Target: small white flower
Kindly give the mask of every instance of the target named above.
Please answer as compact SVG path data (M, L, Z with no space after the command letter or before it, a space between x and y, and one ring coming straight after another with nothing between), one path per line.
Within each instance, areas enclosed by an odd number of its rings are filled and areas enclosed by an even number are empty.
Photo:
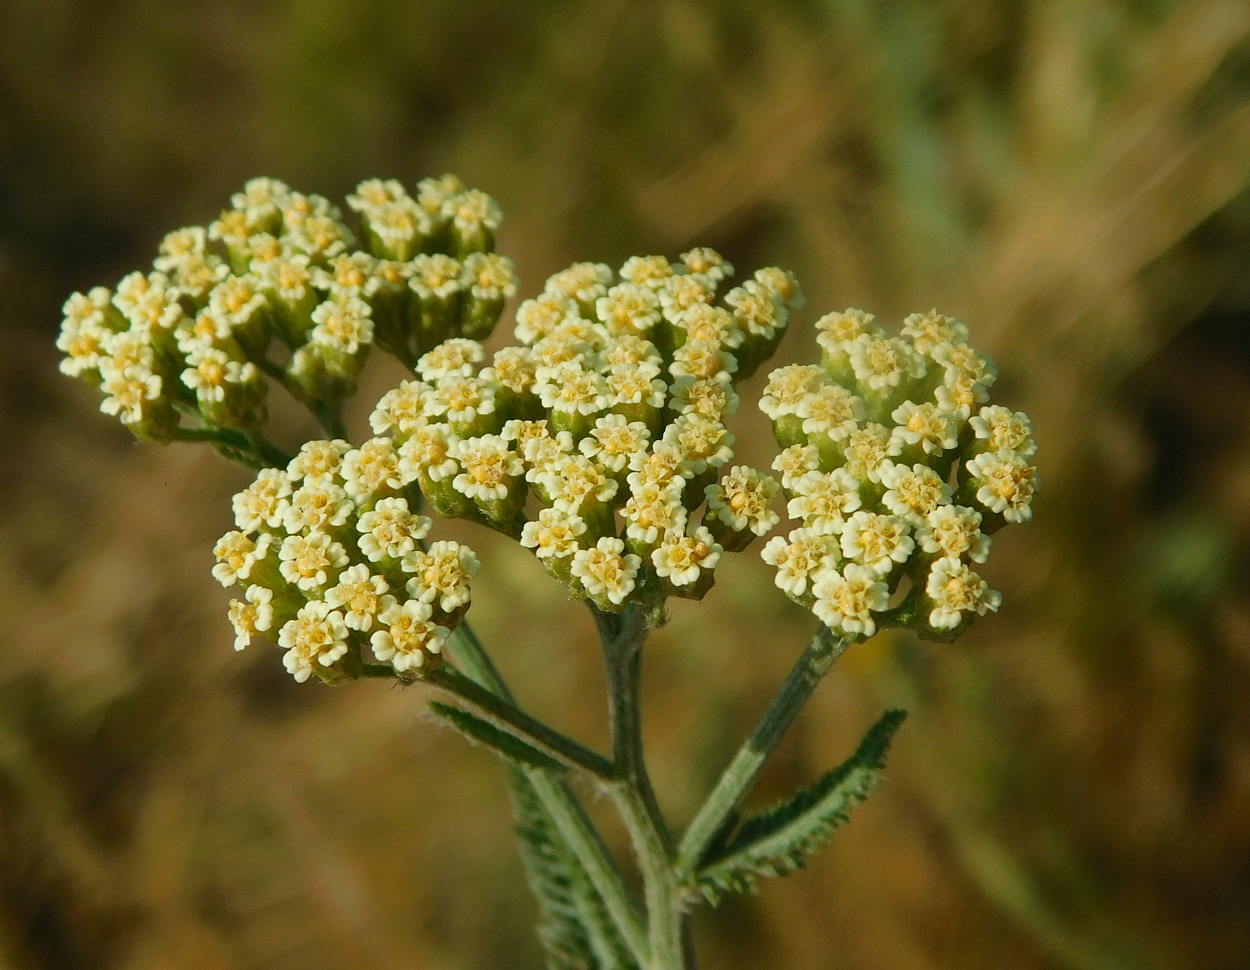
M307 483L334 482L341 470L343 458L351 449L351 444L341 439L333 440L315 440L306 443L289 463L287 467L287 473L293 483L303 482Z
M991 540L979 530L982 518L979 512L964 506L942 505L929 513L926 524L916 530L916 540L923 552L940 557L959 558L965 556L975 562L982 563L986 561Z
M279 632L279 646L287 651L283 658L284 665L298 683L308 681L314 670L314 664L329 667L346 655L349 632L340 612L331 610L327 603L320 601L311 601L298 611L296 617L285 623Z
M452 452L459 440L444 423L417 426L399 448L399 470L401 479L411 481L424 476L437 483L457 474L460 467L452 456Z
M327 300L316 307L311 314L314 325L309 336L310 341L343 354L358 355L363 347L372 343L374 326L369 305L358 298L352 297L341 303L335 300Z
M1034 427L1024 412L1014 412L1003 406L988 406L980 409L979 413L968 421L979 443L983 441L985 450L996 452L1012 451L1026 459L1035 455L1037 446L1033 438Z
M663 442L676 448L682 458L681 473L683 477L692 478L709 469L718 469L729 461L733 456L734 437L723 423L707 419L694 414L685 414L678 417L665 431Z
M240 580L247 580L256 564L264 559L275 538L270 534L264 533L254 540L243 532L231 531L222 536L215 546L213 552L217 562L212 571L213 576L225 587L230 587Z
M282 527L290 534L315 531L326 531L343 526L355 511L355 507L343 488L329 481L306 483L292 493L282 510Z
M406 499L398 497L380 499L373 509L361 515L357 523L357 529L361 534L357 545L370 562L381 562L384 558L401 559L415 549L417 543L427 536L433 523L428 517L410 512Z
M540 477L539 483L547 492L553 505L570 512L578 512L585 503L605 503L611 500L618 490L618 483L606 474L598 464L581 455L567 455L558 460L552 469Z
M791 597L802 597L807 591L814 574L828 563L836 564L838 556L838 541L836 536L801 528L791 532L787 538L776 536L769 540L761 552L762 560L776 568L775 585Z
M596 460L611 472L618 473L624 470L633 456L647 451L650 435L646 425L640 422L627 422L623 415L613 414L599 417L590 433L578 443L578 447L586 457Z
M780 291L757 280L750 280L725 295L725 302L733 308L736 322L748 335L757 339L771 340L787 325L788 309Z
M495 383L517 394L527 394L533 390L536 380L536 361L530 348L522 346L502 348L494 354L491 366L483 370L479 376L484 380Z
M759 402L759 409L774 422L787 415L797 415L799 407L806 398L829 381L819 366L795 364L773 370Z
M891 433L902 445L919 446L925 455L938 455L957 446L959 427L954 415L944 411L932 403L918 404L909 400L893 411L892 416L897 425Z
M703 571L711 572L717 564L722 553L722 547L716 543L707 528L700 526L692 528L688 526L686 533L667 533L651 554L651 559L658 576L666 579L675 587L692 585L698 581Z
M612 335L642 335L660 322L659 301L654 289L634 283L625 282L613 287L595 301L595 314Z
M350 629L366 633L372 628L375 619L383 608L383 599L389 591L389 586L383 577L371 574L367 566L359 563L348 568L340 575L337 583L326 591L324 600L327 605L343 612L344 623Z
M815 599L812 609L816 616L834 631L846 636L867 638L875 634L877 628L874 614L888 609L889 594L887 585L879 580L874 572L859 564L848 564L840 571L831 567L819 570L812 588Z
M856 379L865 390L880 394L889 392L899 387L909 378L918 379L925 375L924 359L903 340L884 337L862 336L853 341L848 349L850 361Z
M297 535L285 537L279 550L279 567L281 574L286 580L308 594L324 588L338 571L347 565L348 559L344 546L323 533L314 533L308 536Z
M621 605L635 588L635 580L641 561L640 556L623 553L624 543L615 537L604 537L591 549L580 549L574 554L570 573L580 580L583 587L591 597L605 596L613 605Z
M471 549L457 542L444 540L432 544L427 551L416 550L407 554L401 562L402 569L414 577L407 582L407 593L415 599L428 603L437 602L438 608L449 615L471 601L470 580L480 569L480 563Z
M383 490L398 490L405 482L399 468L399 457L390 438L375 437L362 444L360 448L349 451L343 458L341 472L347 494L359 503L363 503Z
M244 600L232 599L229 604L229 619L233 626L236 634L234 645L236 652L245 649L253 636L270 630L273 621L272 590L258 585L251 585L246 591Z
M934 309L924 314L911 314L904 321L901 333L903 337L912 340L917 352L924 354L932 354L935 349L944 344L965 342L969 336L968 327L960 321L941 314Z
M734 466L721 481L705 487L708 514L738 532L749 529L755 536L763 536L780 521L780 515L771 507L779 490L779 483L773 478L747 466Z
M700 275L715 285L733 275L734 268L723 256L714 250L707 247L697 247L681 255L682 262L690 273Z
M913 552L915 544L906 521L897 516L879 514L863 510L855 512L848 520L840 538L840 547L845 558L863 565L879 577L884 577L890 574L897 565L905 563Z
M770 467L781 474L781 485L788 491L793 490L799 480L809 473L819 471L819 455L816 446L802 444L796 444L782 449Z
M425 354L417 361L415 369L420 377L425 381L435 383L453 375L467 377L476 373L478 367L485 359L485 350L479 342L462 338L452 338L444 341Z
M556 508L548 508L540 511L537 520L525 523L519 540L522 546L533 549L537 558L564 558L572 555L578 550L578 539L586 530L585 522L576 514Z
M965 464L965 470L977 486L976 497L986 508L1002 515L1006 521L1015 523L1029 521L1032 516L1031 502L1038 485L1037 470L1021 455L1011 452L996 454L987 452L976 456Z
M236 526L245 532L255 532L264 527L277 528L281 522L287 498L292 492L291 480L283 470L269 468L259 471L253 483L233 497L232 504Z
M736 413L739 405L739 396L730 381L717 379L700 379L692 377L682 377L675 379L670 390L669 408L677 414L694 414L710 420L719 421Z
M866 416L866 409L863 400L840 385L828 384L804 396L797 405L795 412L802 420L802 431L808 435L823 435L834 441L840 441L855 431Z
M914 527L922 526L930 513L940 505L948 503L951 498L951 488L936 471L926 465L918 464L908 466L890 462L881 467L881 482L887 489L880 503L892 513L905 519Z
M860 337L884 337L883 331L874 323L875 317L862 310L852 308L844 311L827 314L816 321L815 326L818 332L817 342L826 353L832 355L845 350Z
M792 488L796 496L790 500L787 507L790 516L802 520L805 527L824 534L840 534L845 525L846 519L862 505L858 481L846 470L840 468L828 473L812 472L799 479Z
M430 657L441 654L446 640L450 633L448 629L432 622L432 609L428 603L418 600L409 600L400 605L392 597L386 596L387 605L378 617L379 629L373 633L370 642L374 655L382 662L390 661L397 672L423 669Z
M594 306L598 300L606 295L614 275L610 267L603 264L584 262L575 264L549 277L544 287L545 292L558 295L575 301L585 307Z
M657 255L640 257L631 257L620 267L619 276L623 280L658 290L674 275L675 270L666 257Z
M626 526L626 535L635 547L648 547L654 545L666 534L675 532L680 533L685 529L687 511L681 502L681 487L661 483L645 482L633 487L629 498L621 510Z
M421 381L405 380L400 385L384 394L370 416L370 425L375 435L382 435L389 431L400 437L410 436L418 428L428 423L425 410L426 400L433 391L431 386Z
M875 484L881 484L881 475L892 463L888 460L899 455L904 444L892 435L890 430L882 425L870 422L849 434L842 444L846 463L844 467L857 479L870 481Z
M490 434L461 440L453 446L450 453L464 471L454 477L452 484L457 491L471 499L487 501L506 499L512 490L513 481L524 474L525 468L520 455L510 449L508 441L499 435Z
M998 610L1001 603L1001 594L989 588L984 580L956 558L940 558L934 563L925 586L925 592L934 604L929 617L929 625L935 629L953 629L961 623L965 614L975 613L979 615Z

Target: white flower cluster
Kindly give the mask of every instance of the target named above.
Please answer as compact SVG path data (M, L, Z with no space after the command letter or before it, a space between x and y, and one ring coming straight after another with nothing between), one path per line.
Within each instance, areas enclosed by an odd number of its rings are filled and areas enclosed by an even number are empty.
M899 337L890 337L865 312L853 309L825 316L816 324L823 357L819 365L797 364L774 370L758 406L771 419L781 451L772 467L780 474L790 516L802 523L785 538L773 537L762 551L763 558L777 569L775 584L841 636L863 640L885 625L914 626L923 636L953 639L977 616L999 608L1001 597L969 566L987 561L990 533L1005 524L1028 521L1039 477L1029 462L1036 450L1031 423L1025 414L987 403L996 372L992 361L969 346L966 325L934 311L907 317Z
M182 413L209 427L252 429L264 422L268 374L293 393L310 400L336 400L351 394L370 348L375 345L409 365L425 350L458 333L478 338L489 334L517 283L513 263L492 251L500 211L490 196L464 187L454 176L423 180L412 198L398 182L365 181L347 201L360 216L365 250L354 249L354 237L337 207L321 196L300 194L275 179L253 179L211 226L178 229L164 237L152 271L128 274L113 290L101 287L69 297L58 346L65 355L61 371L99 386L105 397L102 407L142 438L169 440L180 427Z
M717 289L733 270L718 254L702 248L685 254L679 264L657 256L629 259L618 273L603 264L579 263L549 278L542 293L518 307L516 333L522 344L502 349L489 359L480 344L468 339L449 339L416 361L416 377L385 395L370 419L376 434L391 434L402 480L416 480L433 508L445 516L475 519L518 539L575 593L612 612L631 600L655 601L671 594L699 599L709 588L722 553L739 550L780 521L772 506L780 486L771 476L731 463L734 440L724 421L739 406L734 384L772 353L801 294L793 278L777 269L762 270L717 301Z
M285 650L284 665L299 683L314 675L328 682L358 674L366 644L379 662L390 663L399 675L413 676L439 659L444 642L471 604L470 582L480 566L472 550L451 540L426 543L431 519L414 511L419 496L403 472L390 439L376 438L355 449L342 440L308 442L286 469L266 469L233 499L236 527L216 544L214 575L224 586L242 585L244 598L230 601L230 618L236 632L235 649L243 649L254 635L263 635Z

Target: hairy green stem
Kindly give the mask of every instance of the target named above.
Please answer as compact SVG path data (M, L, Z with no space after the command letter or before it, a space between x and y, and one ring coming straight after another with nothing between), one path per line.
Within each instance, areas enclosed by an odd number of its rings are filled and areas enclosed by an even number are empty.
M646 898L651 970L681 970L687 966L683 932L684 915L679 897L679 883L672 865L673 843L654 793L645 764L641 728L641 676L642 646L650 630L640 608L631 605L621 615L605 614L592 606L604 653L617 781L608 790L628 832L642 873Z
M823 625L805 649L759 723L724 771L716 786L690 824L678 847L676 869L683 882L693 873L714 841L731 821L763 767L822 679L848 646L848 641L836 637Z
M613 768L612 762L521 710L450 666L445 665L434 668L423 678L423 682L441 690L455 698L462 708L571 769L585 771L604 783L612 780Z
M550 816L552 823L585 872L621 937L641 966L646 962L650 950L638 906L611 854L574 795L561 779L542 769L525 767L519 770ZM512 695L469 624L466 620L458 626L447 641L447 653L464 674L502 699L511 702Z

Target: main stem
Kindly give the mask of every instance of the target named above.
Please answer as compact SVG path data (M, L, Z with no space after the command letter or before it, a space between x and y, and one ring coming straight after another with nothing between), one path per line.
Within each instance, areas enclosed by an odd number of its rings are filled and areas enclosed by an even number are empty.
M606 845L568 786L550 772L536 768L518 768L550 816L553 824L583 869L624 941L641 964L648 951L646 935L635 901L627 889L623 877ZM448 642L448 651L459 667L467 676L509 703L513 698L504 681L467 621L463 621L453 632Z
M683 935L684 916L680 900L679 885L673 862L674 848L646 769L641 732L641 675L642 647L649 630L642 611L633 605L620 614L606 614L592 607L604 652L608 686L613 752L617 781L608 789L629 833L643 876L650 947L649 970L682 970L687 966Z

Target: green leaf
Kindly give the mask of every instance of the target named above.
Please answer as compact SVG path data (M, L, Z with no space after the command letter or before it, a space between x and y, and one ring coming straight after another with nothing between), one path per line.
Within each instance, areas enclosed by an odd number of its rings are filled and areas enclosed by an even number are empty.
M548 965L555 970L590 970L594 968L620 968L631 970L637 966L620 938L597 893L571 853L563 843L550 818L523 772L514 768L508 772L519 847L540 912L538 934L548 955Z
M692 876L692 883L713 905L729 891L756 892L760 878L785 876L805 866L806 858L820 849L838 825L847 821L850 808L866 799L879 782L889 744L907 712L891 709L869 730L853 755L810 787L768 811L748 816L734 835L713 852Z
M435 701L430 701L430 708L466 736L488 746L511 762L561 772L565 770L561 763L509 733L462 709Z

